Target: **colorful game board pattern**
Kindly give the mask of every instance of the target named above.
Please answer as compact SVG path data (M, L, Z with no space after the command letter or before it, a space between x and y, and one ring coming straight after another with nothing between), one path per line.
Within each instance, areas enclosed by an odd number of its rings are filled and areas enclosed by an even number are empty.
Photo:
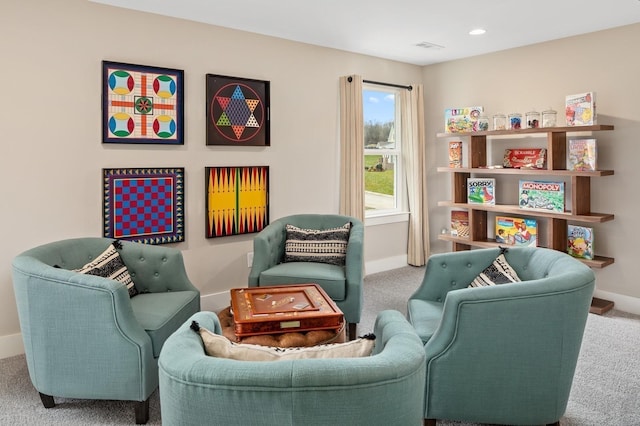
M267 225L269 220L268 187L269 168L265 165L255 167L206 167L207 207L207 225L206 234L207 238L259 232Z
M182 143L182 71L108 62L104 61L103 68L105 106L104 129L106 142L171 143Z
M239 83L237 84L229 84L221 88L214 97L213 102L217 104L218 108L214 106L211 110L213 111L213 120L216 127L222 136L230 140L238 142L249 140L260 130L264 116L264 109L257 93L247 85ZM260 123L255 115L260 118Z
M184 240L184 222L183 218L184 192L184 168L168 168L166 169L104 169L104 210L105 222L104 235L108 237L152 244L159 244L176 242Z

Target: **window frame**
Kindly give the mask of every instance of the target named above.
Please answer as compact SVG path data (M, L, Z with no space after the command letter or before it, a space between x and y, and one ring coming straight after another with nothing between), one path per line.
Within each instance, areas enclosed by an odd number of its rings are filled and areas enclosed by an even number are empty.
M406 174L403 167L402 154L403 143L402 138L401 118L402 114L400 101L401 93L403 89L370 83L363 83L363 98L366 92L380 92L394 95L394 128L395 146L392 150L388 148L374 149L364 147L363 157L370 155L391 155L395 156L396 160L394 164L394 195L395 207L387 209L365 209L365 219L368 224L375 225L379 224L399 222L408 220L408 199L406 179ZM363 127L367 125L367 117L363 115ZM364 169L362 173L367 173ZM366 195L362 198L366 199Z

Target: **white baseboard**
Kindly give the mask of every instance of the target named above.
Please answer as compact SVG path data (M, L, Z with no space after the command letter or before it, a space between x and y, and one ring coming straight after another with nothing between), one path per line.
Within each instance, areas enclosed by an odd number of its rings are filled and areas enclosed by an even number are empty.
M0 336L0 359L8 358L13 356L20 355L24 353L24 346L21 333L10 335Z
M407 255L400 255L398 256L392 257L371 261L365 263L365 269L366 275L382 272L403 267L408 266L408 259Z
M640 315L640 298L633 297L599 290L595 290L594 295L595 297L614 302L614 309L633 314Z
M204 311L217 312L229 306L230 304L230 294L228 290L222 292L209 294L207 295L201 296L201 310Z

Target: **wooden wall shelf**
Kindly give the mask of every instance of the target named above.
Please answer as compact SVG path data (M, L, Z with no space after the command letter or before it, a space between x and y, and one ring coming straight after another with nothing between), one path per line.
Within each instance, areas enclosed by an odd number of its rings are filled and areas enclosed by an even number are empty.
M437 138L458 139L469 138L465 155L470 166L461 168L437 167L438 172L451 174L451 200L437 202L439 207L447 207L469 211L469 238L456 237L446 234L440 234L438 238L452 243L454 251L468 250L474 247L495 247L500 246L489 235L488 229L493 227L488 221L487 212L541 218L547 221L545 247L566 252L568 221L590 224L602 223L614 220L614 214L591 212L591 179L614 175L614 170L574 171L566 170L567 140L567 133L575 134L613 130L613 125L595 125L591 126L579 126L455 133L438 133ZM467 203L467 178L478 175L499 177L509 175L515 175L545 177L560 177L570 179L571 198L570 209L564 212L557 212L535 209L524 209L516 205L503 204L489 205ZM502 139L519 135L530 136L535 134L546 135L547 165L545 169L526 169L494 168L487 162L487 145L493 138ZM592 268L602 268L614 263L614 258L596 256L593 260L579 259ZM594 298L592 313L604 313L613 307L613 302Z

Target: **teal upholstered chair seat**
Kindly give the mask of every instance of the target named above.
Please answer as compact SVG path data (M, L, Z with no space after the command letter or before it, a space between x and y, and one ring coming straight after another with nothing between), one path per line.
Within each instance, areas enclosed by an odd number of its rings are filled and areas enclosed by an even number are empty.
M408 317L423 341L427 360L424 416L427 424L435 425L435 418L477 423L516 425L556 424L565 412L595 283L594 272L581 262L563 252L542 248L509 248L505 257L523 282L476 288L467 288L471 281L499 255L499 249L482 249L432 255L428 260L423 281L408 302Z
M191 321L195 320L202 326L220 335L221 327L216 314L208 312L197 313L167 340L162 350L159 363L161 413L163 425L197 426L211 424L231 426L325 426L329 425L380 426L394 425L417 426L422 422L424 398L424 349L414 330L400 312L388 310L378 314L374 329L376 341L372 356L357 358L305 359L278 361L243 361L207 356L200 335L189 328Z
M349 216L325 214L301 214L284 217L274 221L257 234L254 240L254 257L248 280L249 287L294 284L315 283L319 285L343 312L346 321L349 325L349 339L355 338L357 325L360 321L362 309L363 251L364 226L360 220ZM311 262L285 262L286 225L290 224L305 229L324 230L344 226L347 222L351 222L345 265L339 266L331 264Z
M313 282L321 286L331 299L335 301L343 301L346 296L346 286L344 268L340 266L320 263L304 262L292 262L288 263L281 263L261 273L260 280L260 285L271 285L305 283Z
M199 311L199 297L194 299L194 293L192 289L185 291L178 291L158 293L142 293L130 299L132 309L135 317L140 325L150 337L153 349L153 354L154 358L158 358L162 347L167 338L195 312Z
M77 238L45 244L22 253L13 260L13 282L29 375L46 408L54 407L54 397L136 401L136 423L147 423L149 410L148 398L158 387L158 358L165 340L192 315L200 310L200 294L188 279L180 251L172 248L125 242L119 252L140 294L130 298L126 286L115 280L72 271L97 258L113 240L102 238Z

